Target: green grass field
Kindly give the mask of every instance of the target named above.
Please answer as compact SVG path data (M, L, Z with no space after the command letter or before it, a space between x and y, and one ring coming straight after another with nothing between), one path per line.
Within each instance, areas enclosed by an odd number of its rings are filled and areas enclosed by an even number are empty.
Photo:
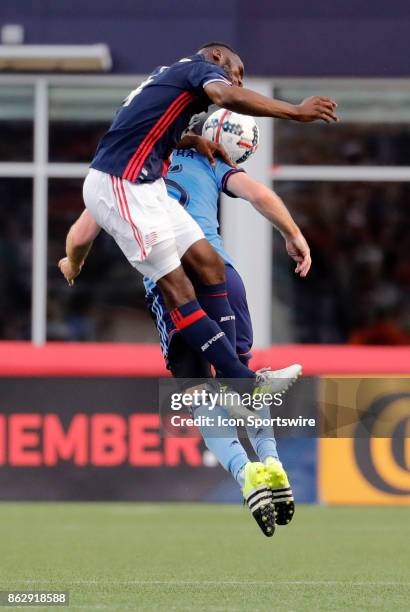
M410 610L410 511L404 508L325 508L314 506L298 506L293 524L278 529L272 539L264 538L246 510L237 506L157 504L2 503L0 507L1 567L1 590L70 590L70 609L143 610L257 611L278 610L289 611L310 610Z

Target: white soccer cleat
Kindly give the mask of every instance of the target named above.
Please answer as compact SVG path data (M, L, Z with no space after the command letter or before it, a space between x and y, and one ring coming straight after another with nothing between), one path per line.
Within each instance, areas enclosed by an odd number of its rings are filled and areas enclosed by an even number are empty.
M285 368L278 370L272 370L269 368L263 368L257 371L256 372L256 384L254 392L261 393L268 393L272 394L279 393L283 393L290 388L302 373L302 366L299 364L293 364Z

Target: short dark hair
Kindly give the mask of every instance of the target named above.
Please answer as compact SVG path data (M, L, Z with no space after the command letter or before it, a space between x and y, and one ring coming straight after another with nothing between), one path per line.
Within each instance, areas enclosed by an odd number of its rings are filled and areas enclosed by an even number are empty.
M199 48L199 50L216 47L222 47L227 49L236 55L237 55L237 52L228 44L227 43L214 41L215 42L209 42L203 45Z

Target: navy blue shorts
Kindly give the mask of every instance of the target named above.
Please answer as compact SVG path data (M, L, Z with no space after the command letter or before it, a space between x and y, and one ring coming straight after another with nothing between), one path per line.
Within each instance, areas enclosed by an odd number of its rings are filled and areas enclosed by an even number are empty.
M252 324L247 301L245 287L241 277L237 271L230 265L226 264L225 269L228 297L230 304L235 315L236 329L236 348L238 355L243 363L247 364L251 356L250 352L253 342L253 335ZM172 369L172 364L169 363L170 353L170 346L174 336L179 336L178 332L175 327L167 310L161 293L156 285L153 289L148 291L146 295L147 306L159 333L161 348L168 368Z

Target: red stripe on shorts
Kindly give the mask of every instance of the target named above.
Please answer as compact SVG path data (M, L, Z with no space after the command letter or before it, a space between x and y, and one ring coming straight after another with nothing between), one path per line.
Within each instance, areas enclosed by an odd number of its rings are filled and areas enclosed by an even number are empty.
M120 214L124 220L130 223L133 233L134 237L140 248L143 259L147 256L142 237L138 228L134 223L131 216L129 208L128 203L124 189L120 190L121 181L118 177L112 177L113 181L113 187L120 210ZM123 192L124 200L121 195L121 190Z

